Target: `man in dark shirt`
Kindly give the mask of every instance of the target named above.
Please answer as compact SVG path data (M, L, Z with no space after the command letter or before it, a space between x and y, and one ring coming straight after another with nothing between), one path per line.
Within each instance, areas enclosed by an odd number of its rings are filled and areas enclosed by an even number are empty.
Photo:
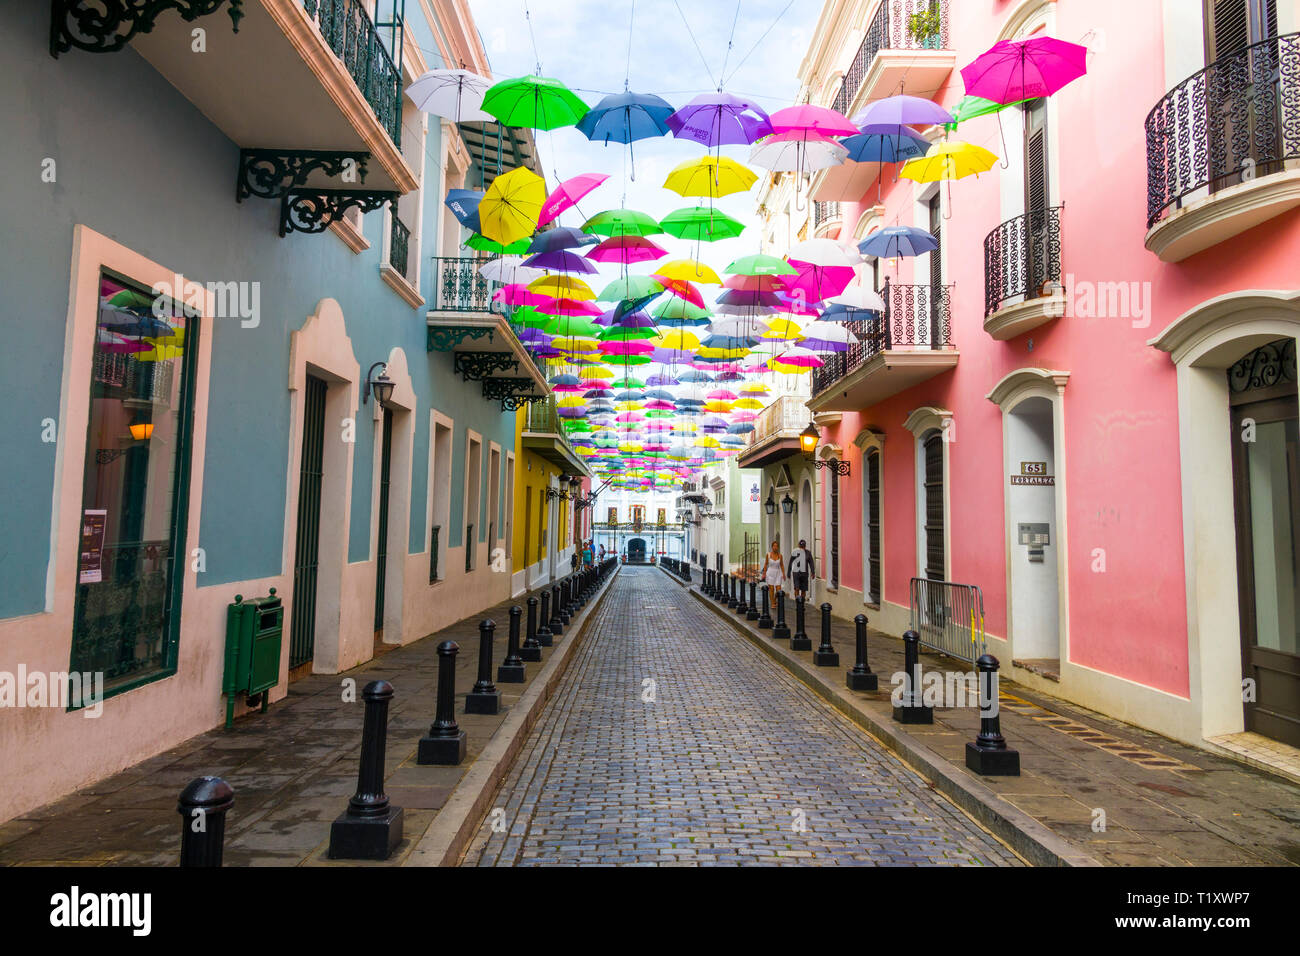
M788 568L796 598L804 597L806 601L810 580L814 572L814 562L812 553L807 549L806 540L801 539L791 555Z

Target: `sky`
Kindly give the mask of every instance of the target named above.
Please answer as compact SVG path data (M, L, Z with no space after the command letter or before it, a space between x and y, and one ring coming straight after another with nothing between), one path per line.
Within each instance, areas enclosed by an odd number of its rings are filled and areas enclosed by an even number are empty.
M797 73L822 6L819 0L642 0L469 0L496 79L535 73L539 60L542 75L557 78L593 106L606 94L623 91L625 78L632 92L656 93L676 107L721 85L728 92L754 100L769 113L793 103L800 89ZM592 143L573 127L535 133L548 189L580 173L607 173L611 178L558 220L561 225L578 227L595 212L622 206L643 211L660 220L672 210L697 204L661 187L667 175L679 163L704 156L704 146L669 136L632 143L634 160L628 163L626 145ZM761 179L749 191L721 198L715 206L746 225L744 236L701 246L700 259L720 273L733 259L758 251L760 237L755 205L763 171L755 168ZM695 255L695 245L669 236L653 237L670 252L665 261ZM723 153L745 164L749 147L722 147ZM650 272L648 264L632 267L635 272Z

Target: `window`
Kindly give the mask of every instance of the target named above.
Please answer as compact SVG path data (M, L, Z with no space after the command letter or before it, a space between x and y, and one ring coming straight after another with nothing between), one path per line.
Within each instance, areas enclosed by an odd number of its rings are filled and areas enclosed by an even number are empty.
M923 441L923 491L924 517L923 521L925 557L924 575L931 580L945 580L945 550L944 455L944 441L941 432L933 431Z
M466 471L466 487L464 520L465 524L465 570L470 571L476 567L476 554L480 524L482 478L481 469L481 441L470 436L467 440Z
M881 516L880 449L870 449L865 456L864 504L867 552L865 565L866 577L864 592L867 603L880 605L881 595L881 546L880 542Z
M839 572L840 568L839 553L840 528L839 487L839 474L833 469L827 469L827 480L829 488L830 530L830 548L829 575L830 587L836 590L839 586Z
M105 693L114 693L176 672L187 519L194 370L200 326L198 317L124 278L101 272L83 483L78 570L70 670L103 673Z
M430 560L429 579L431 583L445 577L443 558L450 526L450 500L453 424L451 420L432 412L431 460L429 471L431 513L430 536Z

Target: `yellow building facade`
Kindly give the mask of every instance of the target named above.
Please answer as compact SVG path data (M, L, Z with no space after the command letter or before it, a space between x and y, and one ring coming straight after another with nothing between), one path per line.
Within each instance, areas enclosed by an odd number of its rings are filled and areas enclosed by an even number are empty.
M568 574L575 548L574 531L576 524L576 485L570 483L570 478L590 478L590 470L564 436L551 399L545 404L538 402L520 409L516 413L516 450L513 523L511 592L513 597Z

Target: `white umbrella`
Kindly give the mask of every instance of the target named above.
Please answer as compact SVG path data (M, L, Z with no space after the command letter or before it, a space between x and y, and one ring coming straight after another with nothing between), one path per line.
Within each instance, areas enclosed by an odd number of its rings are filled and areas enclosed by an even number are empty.
M768 323L756 316L751 317L714 320L709 327L713 334L736 337L742 337L754 335L760 335L767 330Z
M829 299L830 303L843 305L851 309L883 312L885 308L884 301L877 292L861 286L850 286L840 295Z
M460 122L495 122L497 118L481 110L484 93L492 86L492 80L463 69L440 69L426 72L407 88L406 93L422 111Z
M860 340L848 328L841 324L817 320L803 327L801 331L804 338L801 343L803 347L816 351L826 351L837 352L846 350L848 346L855 344Z
M857 255L850 256L839 244L832 240L824 238L813 238L797 243L788 250L787 256L789 260L807 263L819 267L852 267L861 262L861 257Z
M774 171L789 171L803 174L841 164L847 158L848 150L835 140L816 138L806 138L800 133L788 133L770 137L753 145L748 163Z
M488 262L478 270L480 275L486 279L504 284L527 284L546 275L544 270L522 265L524 258L513 256L501 256Z

